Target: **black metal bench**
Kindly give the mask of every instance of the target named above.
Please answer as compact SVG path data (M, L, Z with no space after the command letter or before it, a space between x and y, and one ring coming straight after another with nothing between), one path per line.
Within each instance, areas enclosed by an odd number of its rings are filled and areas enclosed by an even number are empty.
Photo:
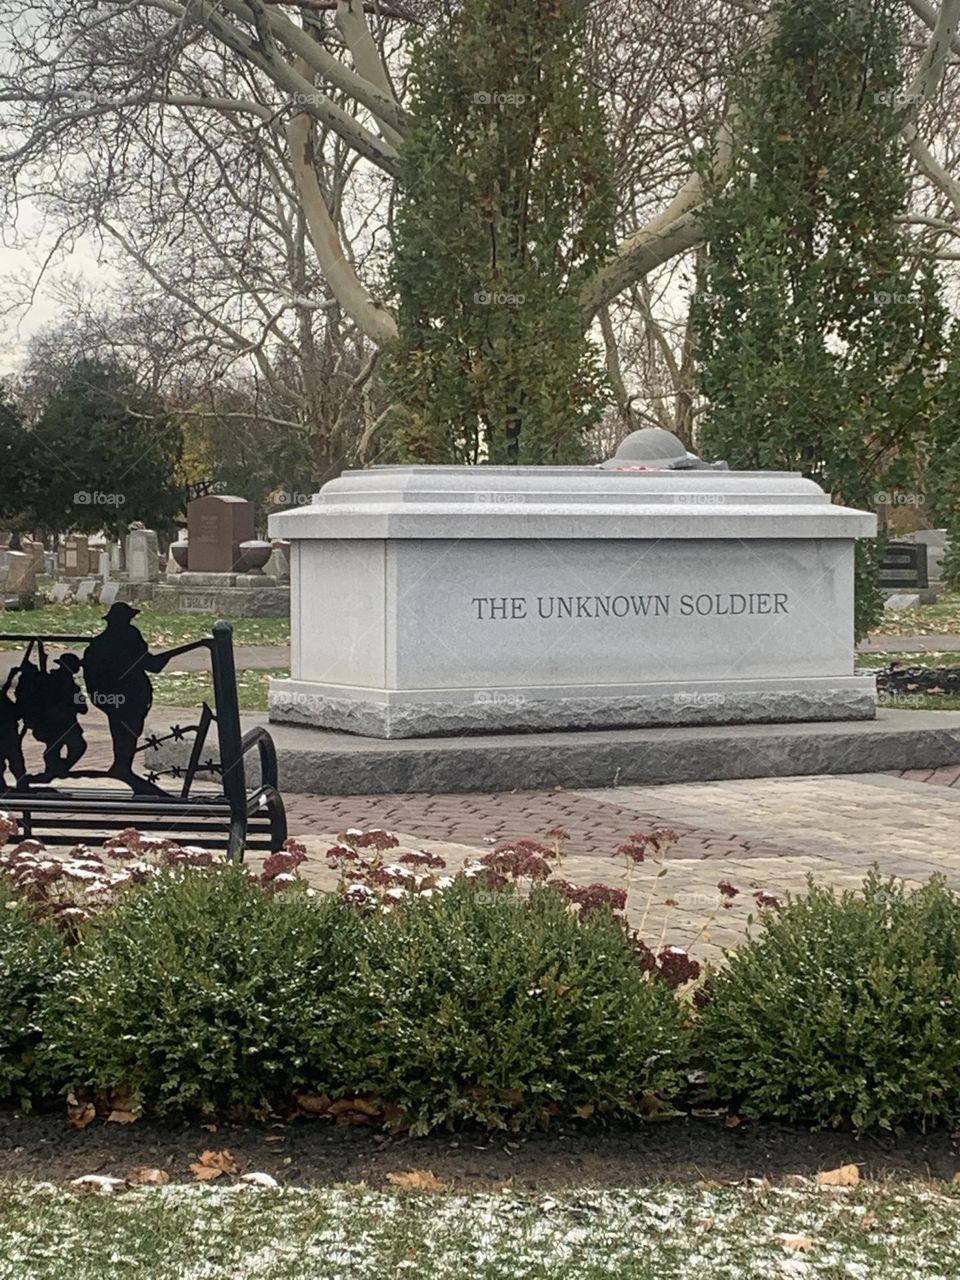
M169 734L146 733L134 750L147 761L163 742L193 740L187 765L149 771L146 776L118 769L119 754L114 735L114 764L109 770L68 768L59 774L54 763L60 748L48 729L35 729L34 737L47 745L44 774L14 773L13 785L8 788L4 766L13 771L0 743L0 809L18 815L24 838L36 838L51 846L100 842L126 828L224 852L232 861L241 859L245 849L277 851L287 838L285 811L278 787L276 750L268 732L260 727L241 732L231 625L218 621L210 636L163 654L150 655L144 647L142 679L177 654L205 648L210 653L214 708L203 702L197 724L172 727ZM0 640L24 642L27 651L15 673L18 685L26 675L42 690L36 676L47 676L46 646L89 646L92 636L0 634ZM15 720L21 750L33 717L44 713L18 706L16 695L11 698L8 680L0 713L6 715L7 746L11 748L10 725ZM68 786L73 779L120 779L127 789ZM259 786L247 789L245 760L254 751L259 759ZM215 724L219 750L217 758L205 758L209 734ZM164 772L181 782L177 792L163 790L156 784ZM208 790L194 787L203 774L212 780ZM87 712L86 698L78 691L74 700ZM138 679L132 667L117 678ZM76 659L68 671L78 671L84 662ZM39 662L31 661L35 647ZM56 675L63 684L63 670ZM141 644L140 633L131 628Z

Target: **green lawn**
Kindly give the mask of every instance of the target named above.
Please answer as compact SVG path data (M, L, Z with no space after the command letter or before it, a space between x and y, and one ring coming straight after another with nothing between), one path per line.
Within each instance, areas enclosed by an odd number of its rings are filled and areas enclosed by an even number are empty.
M0 611L0 633L47 633L94 634L103 628L104 609L97 605L49 604L32 611L16 612ZM216 617L210 614L161 614L144 605L136 623L151 646L179 645L208 635ZM234 639L236 645L255 644L263 645L289 644L289 619L233 619ZM7 648L15 647L15 642L0 642L0 647Z
M911 609L886 611L880 625L870 636L925 634L960 634L960 592L954 591L941 596L936 604L918 606Z
M960 1200L952 1189L895 1184L843 1190L725 1186L702 1184L626 1191L583 1191L550 1195L509 1191L463 1195L373 1191L361 1186L305 1191L181 1187L141 1188L111 1196L13 1184L0 1189L0 1280L117 1280L126 1276L161 1280L520 1280L755 1280L796 1276L844 1280L945 1280L960 1272Z
M904 666L931 667L952 666L960 667L960 652L913 653L888 652L884 653L859 653L854 657L857 670L881 670L894 663ZM938 710L945 711L960 710L960 696L916 693L907 693L896 697L880 695L879 706L905 710Z
M209 672L165 672L151 677L154 689L154 704L192 708L205 700L212 703L212 679ZM237 684L240 709L244 711L267 711L268 677L289 677L289 670L275 669L269 671L241 669L237 671Z

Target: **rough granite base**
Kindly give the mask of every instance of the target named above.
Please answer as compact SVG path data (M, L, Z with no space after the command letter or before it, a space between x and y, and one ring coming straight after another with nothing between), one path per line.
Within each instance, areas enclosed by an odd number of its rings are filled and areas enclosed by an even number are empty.
M821 721L868 720L876 716L875 680L868 675L769 681L731 681L673 686L657 685L585 689L434 690L387 692L323 685L289 679L271 681L268 716L274 722L334 729L372 738L390 739L489 733Z
M157 585L153 599L153 608L160 613L210 613L229 618L255 617L260 618L270 617L279 618L290 616L290 587L266 586L259 589L246 586L212 587L182 587L177 579L175 586L169 582ZM263 582L262 578L253 581Z

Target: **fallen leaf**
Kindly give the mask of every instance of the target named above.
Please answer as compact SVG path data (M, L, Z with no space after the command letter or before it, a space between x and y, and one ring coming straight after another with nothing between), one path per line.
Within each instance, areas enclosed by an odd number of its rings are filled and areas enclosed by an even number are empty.
M145 1166L140 1166L131 1170L126 1179L126 1183L131 1186L150 1185L162 1186L168 1184L170 1180L170 1175L166 1170Z
M279 1187L277 1180L270 1175L262 1172L251 1172L241 1176L240 1183L245 1185L258 1187L268 1189L275 1189Z
M96 1111L94 1104L90 1102L80 1102L72 1092L66 1099L68 1120L71 1126L81 1129L86 1127L95 1119Z
M380 1108L374 1104L362 1098L341 1099L330 1104L328 1109L331 1114L336 1115L352 1112L357 1112L371 1116L376 1116L380 1114Z
M103 1175L89 1174L72 1180L70 1185L79 1189L93 1191L105 1194L113 1194L124 1188L126 1184L123 1179L116 1178Z
M845 1187L850 1187L858 1185L860 1178L859 1167L854 1164L848 1164L829 1171L824 1171L817 1174L815 1181L818 1186Z
M139 1119L138 1114L128 1110L116 1109L109 1113L107 1117L107 1121L121 1124L129 1124L134 1122Z
M785 1249L789 1251L808 1253L813 1249L813 1239L807 1236L780 1233L773 1236L772 1240L778 1243Z
M325 1115L331 1111L331 1099L325 1094L318 1095L304 1094L294 1092L294 1098L299 1108L308 1115Z
M741 1117L734 1115L728 1115L725 1120L725 1127L732 1128L740 1127L741 1122Z
M445 1184L438 1179L430 1170L419 1171L412 1170L398 1173L387 1173L386 1177L388 1182L403 1189L408 1190L438 1191L444 1188Z
M869 1231L875 1224L877 1219L875 1214L871 1212L865 1212L862 1217L859 1224L862 1230Z
M715 1225L715 1217L705 1217L698 1220L695 1224L696 1230L701 1233L708 1231Z
M594 1114L595 1106L593 1103L587 1103L575 1108L577 1116L584 1119L588 1119Z
M225 1173L234 1174L238 1172L238 1167L233 1157L229 1151L224 1150L219 1152L205 1151L201 1154L197 1162L191 1163L189 1167L197 1181L204 1181L216 1179Z

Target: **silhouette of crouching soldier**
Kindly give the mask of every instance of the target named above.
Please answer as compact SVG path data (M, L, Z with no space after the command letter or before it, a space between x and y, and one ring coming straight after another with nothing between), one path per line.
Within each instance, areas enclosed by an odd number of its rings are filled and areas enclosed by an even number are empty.
M43 782L67 776L72 768L85 753L87 744L77 717L88 713L86 700L74 677L80 672L81 660L74 654L68 653L57 660L52 671L46 677L44 691L47 701L42 725L34 730L34 736L47 745L43 755L45 772L35 780Z
M8 675L0 694L0 784L5 785L6 773L8 767L13 777L13 784L16 789L26 789L29 785L23 752L19 713L15 704L9 695L19 668L14 668Z

